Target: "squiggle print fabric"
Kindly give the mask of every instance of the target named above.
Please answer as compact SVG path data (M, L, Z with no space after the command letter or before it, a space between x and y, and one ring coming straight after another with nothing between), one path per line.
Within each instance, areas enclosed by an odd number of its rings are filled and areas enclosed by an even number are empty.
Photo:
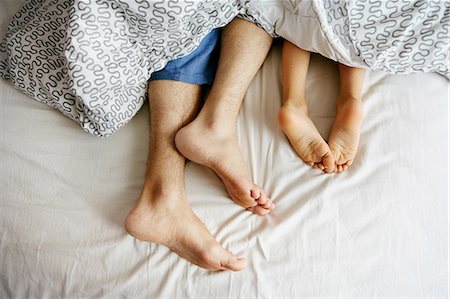
M64 114L79 123L85 131L106 138L127 123L137 112L145 101L147 81L152 73L163 68L167 62L192 52L212 29L224 26L238 14L238 6L234 1L212 0L171 1L160 0L29 0L15 16L8 28L6 38L0 47L0 75L8 79L18 88L37 100L58 109Z
M283 37L303 49L322 54L326 57L347 65L357 67L363 67L395 74L405 74L419 72L437 72L450 79L450 1L435 0L298 0L250 0L247 4L246 13L243 17L258 24L274 37Z
M58 109L64 114L79 123L86 132L102 137L108 137L128 122L137 112L145 101L147 81L152 72L162 69L168 61L184 56L192 52L212 29L224 26L237 16L256 23L274 37L281 36L303 48L348 65L395 73L437 72L449 78L450 48L450 2L439 0L245 0L28 0L25 5L15 16L8 27L6 38L0 45L0 76L7 78L18 88L35 99Z
M391 1L369 0L318 0L313 2L323 27L335 36L343 48L354 50L354 55L358 57L373 70L382 71L397 74L403 74L421 72L437 72L450 79L450 1L436 0L399 0Z

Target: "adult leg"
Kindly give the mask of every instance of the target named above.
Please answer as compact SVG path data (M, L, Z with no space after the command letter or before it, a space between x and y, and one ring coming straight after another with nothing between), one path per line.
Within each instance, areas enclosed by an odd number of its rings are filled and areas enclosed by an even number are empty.
M278 114L278 119L281 127L285 133L294 149L297 153L307 164L316 168L320 168L326 172L333 172L335 166L333 157L329 147L308 115L306 99L306 90L305 85L307 72L310 60L310 53L297 47L286 40L283 45L282 61L283 87L283 105Z
M214 83L209 95L199 115L192 123L180 130L176 136L176 145L179 151L188 159L211 168L223 181L231 197L235 202L259 215L265 215L273 209L274 205L259 186L255 185L248 175L246 165L237 141L236 126L239 110L247 89L255 75L263 63L270 49L272 39L265 31L259 28L254 24L240 19L236 19L223 29L221 51L218 69Z
M352 164L357 151L360 137L360 131L363 119L363 108L361 100L362 96L362 88L365 76L365 69L349 67L341 64L339 65L340 79L340 90L338 99L336 105L336 116L328 139L328 143L336 163L336 167L335 172L341 172L345 170Z
M150 104L150 141L146 175L143 189L135 207L128 215L125 222L125 227L129 234L141 240L165 245L190 262L207 269L220 270L224 269L239 270L245 267L245 260L236 257L228 251L223 249L193 212L186 199L184 180L185 159L176 150L174 140L176 132L182 127L191 121L198 110L198 105L201 94L200 86L180 82L160 80L162 81L151 81L149 86Z

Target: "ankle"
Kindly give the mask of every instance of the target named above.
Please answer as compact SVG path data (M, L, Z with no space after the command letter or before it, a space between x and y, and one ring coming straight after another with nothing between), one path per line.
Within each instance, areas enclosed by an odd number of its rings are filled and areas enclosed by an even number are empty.
M339 105L347 103L345 102L354 101L360 101L362 100L362 96L360 94L348 93L341 93L338 95L337 104Z
M308 108L307 105L306 100L302 98L303 99L294 99L296 100L286 99L283 102L282 108L283 107L290 108L299 109L306 113L308 112Z
M227 94L217 95L219 94L211 94L207 99L200 113L201 114L203 113L209 116L213 117L217 119L237 119L242 103L243 97L237 95Z
M184 187L184 183L182 179L178 178L165 179L165 180L157 178L152 178L146 177L141 193L141 198L146 200L150 200L152 201L160 199L158 198L163 198L179 196L185 192Z
M197 119L196 119L202 127L216 134L226 133L227 135L231 132L236 132L237 124L237 120L238 114L234 115L230 113L216 111L211 113L207 110L202 110Z

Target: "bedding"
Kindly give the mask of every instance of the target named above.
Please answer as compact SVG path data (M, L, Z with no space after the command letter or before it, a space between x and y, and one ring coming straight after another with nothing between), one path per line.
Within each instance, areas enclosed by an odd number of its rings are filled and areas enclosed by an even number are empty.
M211 171L193 163L187 163L185 182L191 206L220 243L248 261L248 267L241 272L209 272L190 264L163 246L138 241L126 234L122 222L139 195L144 178L148 144L148 108L146 104L128 124L111 137L101 140L83 132L77 124L48 106L33 100L12 87L6 79L0 81L0 298L425 298L448 298L448 136L449 83L444 77L430 73L393 76L385 73L368 71L363 93L365 116L358 155L350 169L341 174L327 175L304 164L295 153L277 124L276 113L281 104L280 74L281 48L276 44L247 92L238 122L239 141L252 178L265 189L277 205L276 211L265 217L258 217L242 209L230 200L220 179ZM325 137L333 120L335 99L338 91L338 70L334 63L319 56L313 56L307 80L309 114ZM15 0L0 0L0 31L4 32L9 19L22 4Z
M33 100L13 88L4 79L0 81L0 298L424 298L446 298L448 294L448 120L449 84L444 78L435 74L391 75L369 71L363 92L365 115L359 151L353 165L345 173L327 175L304 164L295 153L277 124L276 113L281 104L280 78L281 48L276 46L249 89L239 116L238 130L239 140L253 180L264 187L278 207L267 217L254 216L232 202L219 178L208 169L192 163L187 164L185 180L189 201L193 209L220 243L248 261L248 267L241 272L209 272L190 264L165 247L135 240L123 230L123 221L139 195L144 176L148 144L148 110L147 103L129 124L107 139L99 139L80 130L78 125L48 106ZM334 102L338 89L337 65L314 55L307 80L309 113L325 137L334 117Z
M437 0L402 1L364 0L352 0L348 1L336 0L268 0L264 1L250 0L247 5L248 9L246 18L255 22L265 29L274 37L282 37L303 49L320 54L335 61L351 66L360 67L397 74L403 74L421 72L436 72L446 76L450 81L450 2Z
M209 32L230 22L238 12L238 6L231 2L219 0L207 1L190 1L56 0L28 0L26 4L15 16L8 28L5 41L0 45L0 76L7 78L18 88L37 100L56 108L65 115L79 123L85 131L103 137L109 136L129 121L141 107L146 97L147 82L153 72L161 70L168 61L184 56L192 52Z
M326 57L344 64L395 73L438 72L450 78L449 68L450 54L450 5L448 1L381 1L304 0L300 1L278 0L191 1L89 0L28 0L9 25L5 39L0 45L0 76L7 78L18 88L30 96L57 109L81 125L85 131L101 137L108 137L128 122L139 110L145 100L147 82L152 73L163 68L167 62L191 53L212 29L224 26L236 16L255 22L274 36L280 36L307 50L319 53Z

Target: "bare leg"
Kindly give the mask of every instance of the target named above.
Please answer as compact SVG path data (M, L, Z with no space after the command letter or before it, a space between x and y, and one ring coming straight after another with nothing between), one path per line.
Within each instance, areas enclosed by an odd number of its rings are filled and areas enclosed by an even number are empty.
M328 142L332 153L336 162L335 172L341 172L345 170L352 164L358 148L361 127L363 119L363 109L361 99L362 88L365 76L365 69L353 68L339 64L340 78L340 91L336 108L336 117L329 135Z
M174 140L176 132L183 126L191 121L197 109L201 91L199 86L173 81L152 81L149 86L150 104L150 141L146 176L143 189L135 207L128 215L125 223L125 227L129 234L141 240L165 245L190 262L207 269L220 270L224 269L239 270L245 267L245 260L237 258L228 251L223 249L193 212L186 199L184 180L185 159L176 150Z
M312 121L308 116L307 105L305 98L305 87L306 77L310 59L310 53L297 47L286 40L283 45L282 63L283 77L283 95L284 103L278 114L279 123L297 154L309 165L323 170L326 172L333 172L335 167L334 160L328 145L320 134Z
M261 66L270 48L272 39L266 32L252 23L240 19L236 19L224 29L222 37L222 46L219 65L213 87L205 104L197 118L191 123L179 131L176 137L176 145L179 151L188 159L211 168L223 181L232 199L240 205L259 215L264 215L270 212L274 205L261 188L253 183L248 174L245 162L237 141L236 130L237 117L246 91L253 78Z

